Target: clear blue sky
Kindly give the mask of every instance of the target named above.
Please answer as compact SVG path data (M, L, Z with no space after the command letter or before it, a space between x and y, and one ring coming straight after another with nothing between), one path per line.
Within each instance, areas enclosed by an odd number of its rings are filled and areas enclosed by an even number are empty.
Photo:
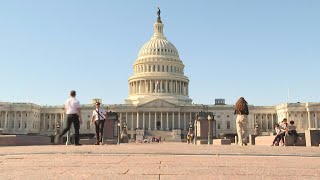
M225 98L228 104L233 104L240 96L244 96L251 105L275 105L288 101L288 88L290 102L320 102L320 0L270 0L266 1L246 0L231 0L227 1L217 0L197 1L175 0L118 0L114 1L100 0L91 1L83 0L57 0L53 1L33 0L2 0L0 6L0 101L11 102L31 102L43 105L62 105L71 89L76 89L81 104L88 104L92 98L102 98L104 103L111 104L123 103L128 96L128 79L133 73L132 66L142 45L153 35L153 24L156 19L156 9L160 4L162 20L165 25L164 34L176 47L185 66L185 73L190 79L190 96L196 104L213 104L215 98Z

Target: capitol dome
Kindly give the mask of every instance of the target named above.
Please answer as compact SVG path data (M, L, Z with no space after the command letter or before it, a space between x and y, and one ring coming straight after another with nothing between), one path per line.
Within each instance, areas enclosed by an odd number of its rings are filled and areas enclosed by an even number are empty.
M150 40L143 45L133 66L134 75L129 78L129 96L126 100L126 104L134 104L136 105L146 103L156 99L160 99L177 104L191 104L192 100L188 96L189 79L184 74L184 64L180 59L179 54L176 48L164 35L163 31L164 25L161 20L160 14L160 10L159 8L157 20L154 24L154 33Z
M163 38L152 38L152 39L144 44L140 50L138 57L140 58L141 57L145 56L158 55L173 56L179 58L179 55L177 50L173 44L167 40Z

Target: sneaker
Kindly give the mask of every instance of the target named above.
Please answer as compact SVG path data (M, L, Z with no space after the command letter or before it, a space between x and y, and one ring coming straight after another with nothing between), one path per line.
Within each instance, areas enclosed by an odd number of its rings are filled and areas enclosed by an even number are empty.
M274 146L274 144L273 144L270 146Z
M99 143L95 143L94 145L99 145Z
M82 146L82 144L81 144L77 143L79 144L74 144L74 146Z

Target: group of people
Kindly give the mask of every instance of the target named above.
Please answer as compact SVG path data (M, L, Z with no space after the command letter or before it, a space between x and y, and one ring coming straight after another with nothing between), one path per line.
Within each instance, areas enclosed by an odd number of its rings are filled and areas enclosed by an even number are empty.
M236 103L235 106L235 110L234 114L236 114L237 115L236 120L236 124L238 139L238 145L243 146L243 145L247 145L247 123L248 119L247 117L249 114L248 105L246 101L242 96ZM272 141L272 146L279 146L281 140L281 144L283 147L285 143L284 138L286 136L293 136L294 140L293 146L294 144L294 147L297 142L298 138L301 139L301 136L297 133L296 128L295 124L294 126L294 121L290 121L289 125L286 118L284 118L280 124L276 124L275 127L276 135L273 142Z
M271 146L280 146L278 145L284 146L285 143L284 138L286 136L292 136L294 137L294 141L293 145L295 146L296 143L298 138L301 139L301 136L297 133L296 128L295 124L294 126L294 121L290 121L289 125L286 118L284 118L281 123L282 124L276 124L275 127L276 135L273 141ZM280 143L281 141L281 145Z
M74 145L78 146L82 145L79 142L79 130L82 123L81 110L80 102L76 98L76 91L72 90L70 93L70 97L66 100L64 108L66 114L67 120L67 125L61 134L57 134L55 138L55 143L59 144L62 136L68 132L73 124L75 131L75 143ZM248 105L247 101L241 96L237 102L236 101L234 114L237 115L236 120L236 126L238 138L238 145L242 146L247 144L247 125L249 112ZM294 135L294 145L297 141L297 138L301 138L298 134L294 125L294 121L290 121L290 124L287 123L287 119L285 117L280 125L278 124L275 125L276 136L271 146L278 145L281 140L281 145L284 145L284 136L289 135ZM95 106L97 107L93 111L91 120L91 124L95 123L96 137L96 141L95 145L102 145L102 140L103 134L104 124L106 117L106 111L100 107L101 103L96 102ZM193 132L188 132L187 137L187 142L188 144L192 142L194 137Z
M70 129L71 128L71 124L73 124L75 131L75 139L74 144L75 146L79 146L83 145L79 143L79 133L80 125L82 124L81 109L80 102L75 98L76 96L76 91L72 90L70 93L70 97L66 100L64 107L64 109L67 119L66 123L67 123L66 127L62 132L61 134L57 134L54 142L55 144L59 144L62 136L67 133ZM104 109L100 108L100 102L96 102L95 104L96 108L93 111L91 120L91 124L95 124L96 136L96 141L95 145L102 145L102 140L103 134L104 124L106 117L106 112Z

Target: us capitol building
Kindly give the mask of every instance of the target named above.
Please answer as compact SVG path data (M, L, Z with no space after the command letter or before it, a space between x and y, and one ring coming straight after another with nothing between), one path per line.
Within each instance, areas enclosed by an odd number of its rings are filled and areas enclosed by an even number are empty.
M234 111L234 105L226 105L224 99L216 99L214 104L193 104L192 100L189 96L189 79L184 73L184 65L175 46L164 36L164 25L161 20L160 13L158 9L158 16L156 21L153 26L154 33L150 40L143 45L133 66L133 74L128 81L128 86L129 94L124 104L106 105L104 107L111 111L117 112L120 120L127 123L128 134L132 137L139 131L143 131L145 135L161 135L172 134L172 132L179 129L184 140L189 128L189 124L194 123L196 113L202 111L207 112L211 112L215 114L215 132L218 138L224 134L236 134L236 127ZM0 102L0 128L4 134L25 134L50 135L54 134L57 122L64 126L66 118L62 106L41 106L31 103L20 103ZM294 120L298 132L311 128L320 128L320 103L286 103L275 106L259 106L249 105L250 112L248 125L249 133L254 133L254 128L259 127L260 134L265 135L269 135L274 129L274 124L286 117L290 120ZM95 133L94 125L90 125L90 119L94 108L93 104L87 104L82 106L82 113L83 123L79 133Z

